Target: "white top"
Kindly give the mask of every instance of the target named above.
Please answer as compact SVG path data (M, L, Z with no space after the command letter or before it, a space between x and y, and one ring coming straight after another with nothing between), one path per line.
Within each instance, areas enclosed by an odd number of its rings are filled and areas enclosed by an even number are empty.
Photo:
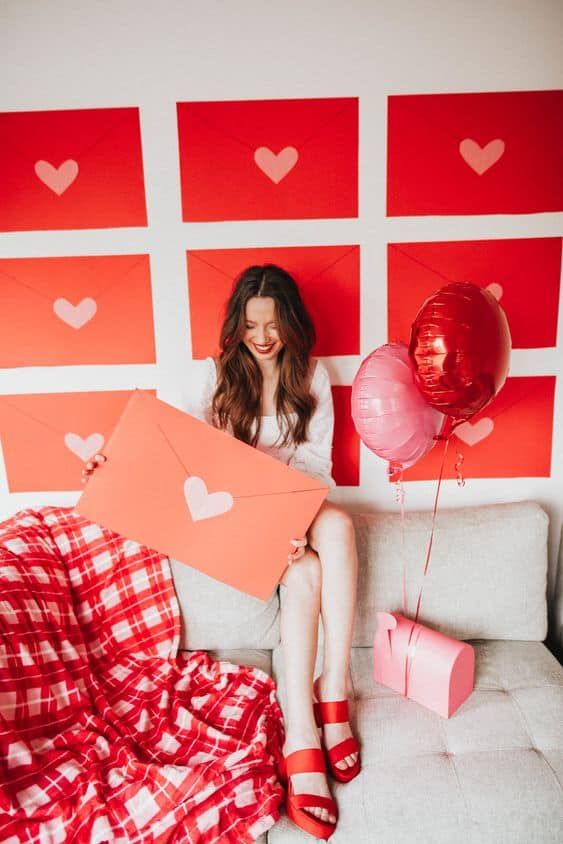
M317 407L309 422L307 440L296 446L292 441L286 446L276 444L281 438L281 431L276 416L262 415L260 435L256 448L265 453L308 475L317 479L332 489L337 485L331 475L332 467L332 450L334 426L334 409L329 374L322 361L318 359L309 390L317 399ZM198 396L190 395L187 410L191 415L213 425L211 409L212 400L216 387L216 368L214 359L210 356L205 359L205 370L203 387Z

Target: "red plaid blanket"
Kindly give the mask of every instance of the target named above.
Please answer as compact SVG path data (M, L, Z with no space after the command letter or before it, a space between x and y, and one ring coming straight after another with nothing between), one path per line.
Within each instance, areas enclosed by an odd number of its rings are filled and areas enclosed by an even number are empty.
M179 652L180 614L167 557L83 518L70 508L50 506L21 510L0 525L0 841L12 844L23 842L252 842L277 821L284 792L275 773L285 735L274 681L260 669L212 660L205 651Z

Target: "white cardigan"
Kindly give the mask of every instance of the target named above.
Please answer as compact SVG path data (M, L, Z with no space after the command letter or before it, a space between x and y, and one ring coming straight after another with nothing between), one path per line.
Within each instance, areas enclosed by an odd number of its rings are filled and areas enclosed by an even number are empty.
M288 446L277 445L281 432L276 416L262 416L260 436L256 447L260 450L296 469L321 481L332 489L337 485L332 477L332 450L334 427L334 411L329 374L321 360L318 359L309 390L318 399L317 407L309 422L307 440L297 446L291 442ZM216 389L216 368L214 359L210 356L205 359L205 371L203 387L197 395L191 394L184 409L192 415L209 424L213 424L211 409L212 398Z

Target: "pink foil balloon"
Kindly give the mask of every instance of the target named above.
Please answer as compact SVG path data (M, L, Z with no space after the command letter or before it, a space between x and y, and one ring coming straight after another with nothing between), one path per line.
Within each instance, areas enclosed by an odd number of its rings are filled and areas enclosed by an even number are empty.
M407 469L429 452L435 443L434 437L441 429L446 417L427 403L423 397L414 380L414 368L409 357L407 344L391 343L377 348L363 361L353 381L351 401L352 416L356 430L365 445L377 455L403 469Z

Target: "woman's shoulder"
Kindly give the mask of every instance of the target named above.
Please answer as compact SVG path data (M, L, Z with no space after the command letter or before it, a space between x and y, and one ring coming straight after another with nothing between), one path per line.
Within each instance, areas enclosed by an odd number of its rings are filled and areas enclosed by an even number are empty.
M324 384L330 383L330 377L326 367L322 360L318 358L310 358L310 368L309 381L311 390L316 390Z
M204 360L206 367L206 374L210 377L216 378L219 368L218 359L213 356L207 356Z
M206 394L213 394L216 388L218 368L215 357L209 356L204 359L205 370L204 381L205 386L204 389Z

